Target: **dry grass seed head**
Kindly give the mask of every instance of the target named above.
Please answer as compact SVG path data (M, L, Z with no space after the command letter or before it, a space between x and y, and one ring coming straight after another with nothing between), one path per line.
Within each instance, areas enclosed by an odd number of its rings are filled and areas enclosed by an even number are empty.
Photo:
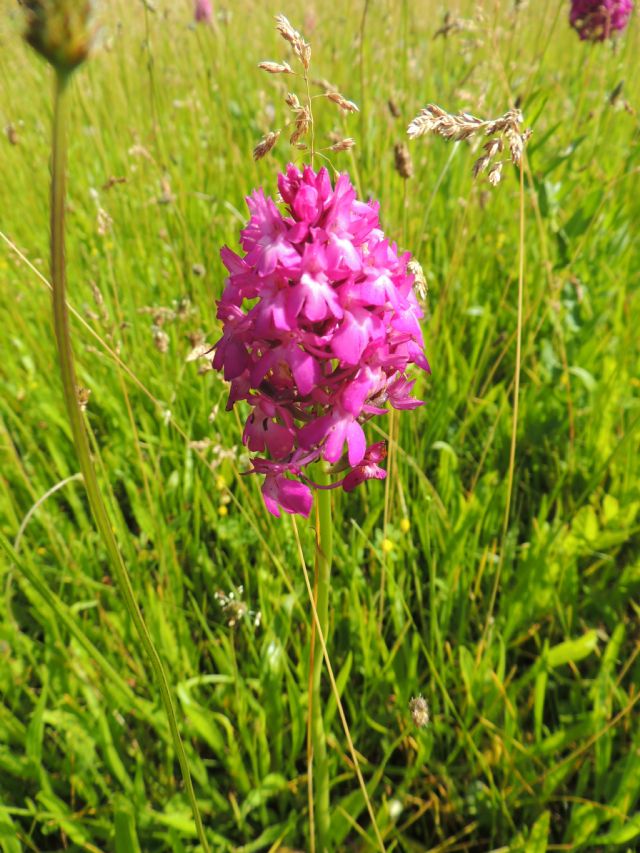
M416 697L412 697L409 703L409 709L414 723L417 727L422 728L428 725L430 717L428 704L426 699L421 694Z
M413 176L413 167L411 157L408 146L405 142L400 142L395 144L394 149L394 162L395 168L399 175L406 180Z
M337 87L325 78L312 78L310 82L314 85L321 89L326 93L333 92L337 91Z
M473 32L477 27L476 23L471 19L460 18L452 16L450 12L446 12L443 18L443 22L441 26L435 33L433 37L434 40L439 37L447 38L451 33L468 31Z
M282 131L278 130L276 131L267 133L255 147L253 151L253 157L256 162L261 159L273 149Z
M488 179L490 184L495 187L500 182L502 174L502 170L504 161L499 161L498 163L494 164L491 168L488 173Z
M286 62L280 63L269 61L263 61L258 64L258 68L272 74L294 74L294 73L290 65Z
M429 104L413 120L406 129L411 140L432 132L448 141L462 141L480 134L493 137L483 145L485 153L475 161L473 168L474 178L488 169L488 179L491 185L495 186L500 182L504 161L493 163L494 158L504 149L504 139L508 142L511 162L516 166L520 165L525 145L533 132L529 129L521 131L523 116L519 109L511 109L497 119L484 120L467 113L450 114L435 104Z
M337 141L330 146L329 150L336 152L351 150L355 147L355 139L348 137Z
M388 109L390 114L393 118L400 118L402 114L400 108L397 103L393 98L389 98L387 104Z
M285 98L285 103L295 115L295 126L289 140L291 145L298 149L306 149L307 145L301 141L313 126L310 98L308 104L303 106L295 93L289 92ZM277 31L290 45L304 68L304 80L308 82L308 72L311 56L311 47L284 15L280 14L275 17ZM343 111L350 113L359 112L356 104L348 100L327 80L321 78L311 81L323 90L324 94ZM254 149L253 156L255 160L261 159L274 148L281 131L267 133ZM271 74L296 74L287 62L280 63L269 61L262 61L257 67ZM333 140L333 145L328 149L335 152L350 150L355 144L353 139L339 137Z
M297 112L295 127L294 131L290 138L290 145L296 145L309 130L311 117L309 111L306 107L302 107Z
M348 100L337 91L326 92L326 97L332 102L337 104L338 107L346 112L354 113L360 111L356 104Z
M309 68L311 56L311 46L304 40L299 32L294 29L288 20L284 15L280 14L275 17L276 23L276 29L280 34L291 46L294 52L301 62L306 71Z
M297 96L293 93L288 93L285 99L285 102L290 109L297 112L303 108Z
M407 272L414 276L413 288L421 304L424 305L428 295L428 287L422 266L417 259L413 258L407 263Z

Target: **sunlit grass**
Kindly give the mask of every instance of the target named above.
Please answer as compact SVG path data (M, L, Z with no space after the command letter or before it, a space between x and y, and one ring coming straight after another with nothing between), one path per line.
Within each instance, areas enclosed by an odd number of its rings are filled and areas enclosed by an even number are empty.
M385 515L385 487L377 482L338 498L329 654L380 830L389 849L545 850L545 844L633 850L640 836L637 686L639 555L639 168L637 20L616 50L580 44L554 3L530 3L515 17L508 2L485 4L485 19L475 30L432 39L441 22L435 3L369 2L360 82L361 8L234 3L213 30L190 27L190 3L118 4L109 13L103 49L73 83L68 259L70 301L100 339L76 322L75 348L103 484L110 489L112 518L150 628L175 682L198 796L214 850L300 848L306 845L306 728L310 611L292 526L268 517L241 448L241 419L224 413L223 382L187 359L199 334L212 344L217 336L214 301L222 291L221 244L234 245L245 214L243 197L258 183L274 193L276 169L287 161L285 147L257 165L250 159L254 142L283 119L276 81L259 73L256 62L282 56L271 15L282 10L313 43L314 61L362 111L347 127L359 147L333 161L380 201L384 229L419 256L429 281L427 348L434 375L417 389L429 405L398 419L397 475ZM22 521L43 494L77 472L57 375L47 286L7 243L0 241L0 311L5 342L0 374L2 589L0 600L0 847L8 851L73 849L179 851L194 847L194 829L162 710L136 646L78 481L68 481L37 508L12 552ZM50 79L20 42L15 7L7 2L0 26L0 123L14 127L17 145L1 137L0 229L46 278ZM507 535L502 537L512 419L518 267L518 175L508 169L496 191L470 178L474 152L433 139L411 143L414 168L404 212L402 179L393 171L393 147L418 109L429 101L490 116L502 113L519 96L527 125L534 127L525 172L526 237L522 376L512 508ZM332 820L337 850L374 838L328 682L325 717L332 774ZM240 588L248 609L262 614L259 628L249 616L234 627L214 594ZM430 702L431 724L415 729L407 705L420 692ZM320 128L343 130L338 112L326 107L317 116ZM300 526L307 563L312 564L313 534ZM464 2L451 11L468 18L478 5ZM489 604L499 564L502 569L493 613ZM616 106L608 99L621 79L625 84ZM160 319L169 349L156 348ZM379 619L382 565L385 572L383 619Z

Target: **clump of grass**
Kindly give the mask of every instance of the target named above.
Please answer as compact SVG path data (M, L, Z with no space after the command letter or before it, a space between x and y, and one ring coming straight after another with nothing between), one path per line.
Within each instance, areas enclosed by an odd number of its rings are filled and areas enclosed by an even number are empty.
M135 596L129 573L116 539L91 454L89 436L83 415L87 407L90 390L80 386L77 380L70 328L67 294L65 251L65 221L67 154L67 93L72 73L89 57L95 33L94 4L88 0L79 4L69 0L30 0L26 4L26 41L52 65L54 76L54 94L51 154L50 227L51 280L53 301L53 321L66 410L88 500L95 523L107 552L111 568L118 582L126 607L152 668L168 720L169 726L195 821L198 838L205 852L209 848L176 715L169 679ZM98 233L103 237L105 233L104 216L98 220Z

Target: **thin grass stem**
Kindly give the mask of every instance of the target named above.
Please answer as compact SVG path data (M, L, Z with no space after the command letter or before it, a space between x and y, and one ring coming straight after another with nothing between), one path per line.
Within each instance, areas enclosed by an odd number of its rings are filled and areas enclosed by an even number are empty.
M329 850L330 822L330 794L329 771L324 724L323 706L321 693L323 658L322 654L316 653L315 644L317 635L321 633L324 638L328 637L329 619L328 610L333 540L331 498L331 491L318 489L316 501L316 540L315 571L316 583L315 606L318 616L317 629L313 634L312 654L313 668L311 719L311 728L314 798L317 847L318 853L325 853ZM327 482L327 476L321 471L320 479L322 486Z
M516 352L513 389L514 400L508 472L507 477L507 489L501 539L502 543L499 560L493 585L482 638L477 651L476 660L479 660L485 645L495 606L505 556L506 542L511 509L516 455L522 349L523 307L524 284L525 230L524 192L524 154L520 161L519 176L519 258L516 337Z
M128 612L151 663L168 719L169 727L195 821L198 837L205 853L209 850L184 748L179 731L174 703L166 671L154 644L136 600L131 581L115 538L99 486L91 455L88 436L77 397L77 382L71 340L69 314L66 299L66 274L64 252L64 212L65 206L67 145L66 118L68 75L57 71L55 80L52 152L51 209L51 266L54 324L64 397L74 443L94 520L103 540Z
M385 853L386 848L379 828L376 819L363 776L342 703L328 652L324 634L320 626L318 611L303 551L295 516L292 516L292 521L295 540L312 611L313 621L317 631L332 691L340 718L355 771L372 824L378 847L381 853Z

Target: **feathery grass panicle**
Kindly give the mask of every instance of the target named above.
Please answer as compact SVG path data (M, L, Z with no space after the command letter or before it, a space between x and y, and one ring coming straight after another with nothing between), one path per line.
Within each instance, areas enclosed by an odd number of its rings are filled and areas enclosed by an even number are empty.
M311 56L311 45L305 41L298 31L294 29L288 20L283 14L276 15L276 29L281 35L291 46L294 52L301 62L306 70L309 68Z
M350 113L358 112L357 105L340 94L334 85L322 78L310 78L311 46L293 26L284 15L280 14L275 17L277 31L290 46L302 66L302 76L305 89L303 96L305 103L301 103L297 95L292 92L287 93L284 102L293 115L284 127L293 125L293 129L289 137L289 144L300 151L310 149L312 165L315 154L314 122L310 84L316 85L330 101L338 106L343 112ZM256 160L260 159L271 151L277 143L280 131L268 133L254 149L253 155ZM287 74L298 76L287 62L262 61L258 64L258 68L272 75ZM332 145L320 150L338 152L351 150L356 144L352 137L333 141ZM304 140L307 136L311 137L308 145Z
M253 148L253 158L257 161L266 156L275 146L280 135L281 131L279 130L273 132L268 132L258 144Z
M407 129L407 134L411 140L433 133L448 141L460 142L481 136L492 137L483 147L485 153L475 161L472 176L476 177L488 169L488 179L493 187L500 183L504 161L494 162L496 156L503 151L506 142L509 148L510 160L516 166L520 165L525 146L532 133L531 129L521 130L523 115L519 109L512 108L496 119L487 120L478 118L468 113L451 114L434 104L429 104L412 120Z

